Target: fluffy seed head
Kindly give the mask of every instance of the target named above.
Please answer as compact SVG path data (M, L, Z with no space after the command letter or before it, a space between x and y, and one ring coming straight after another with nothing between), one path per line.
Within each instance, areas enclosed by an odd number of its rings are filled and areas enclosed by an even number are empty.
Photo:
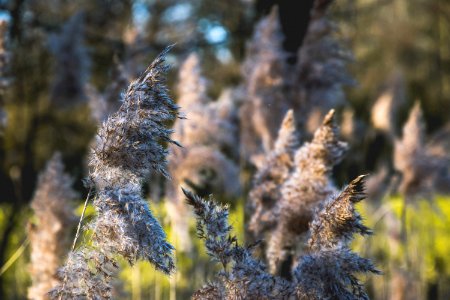
M207 80L203 77L201 73L200 60L197 54L191 53L183 63L180 69L179 74L179 79L178 90L179 98L178 105L182 107L186 111L190 106L195 105L207 104L211 100L206 96L207 84Z
M296 151L295 156L294 169L288 180L286 180L281 188L281 198L273 210L276 217L277 223L274 231L270 234L268 242L267 259L270 266L271 272L278 272L284 260L292 250L292 246L295 244L297 239L307 232L309 223L312 219L314 211L332 194L337 191L330 178L333 166L340 162L347 148L347 144L338 139L338 128L334 120L334 112L332 109L325 117L321 126L317 129L311 142L306 143Z
M372 233L369 229L362 224L362 218L356 211L354 205L365 198L364 188L364 184L366 176L362 175L353 180L337 197L331 197L325 204L323 208L320 212L314 219L310 226L311 236L309 242L309 246L312 250L329 249L340 245L347 246L355 233L359 233L363 235Z
M34 214L34 220L28 224L28 231L31 247L30 259L31 257L30 270L32 284L28 291L30 298L37 299L47 299L47 293L51 288L60 283L56 273L58 268L62 263L62 259L70 247L70 236L76 220L73 211L72 201L78 196L71 187L73 181L71 177L64 173L64 167L60 153L55 153L51 159L47 164L44 171L39 176L37 188L31 204Z
M95 147L92 151L90 162L91 176L98 187L117 186L124 186L131 182L138 184L149 176L151 170L159 171L167 177L166 166L166 159L167 151L162 144L166 142L176 144L176 142L170 139L171 130L164 126L164 122L171 121L178 117L177 107L169 96L165 85L163 76L167 69L165 63L165 56L170 48L168 48L159 55L141 76L130 84L124 98L122 105L119 110L105 121L99 130Z
M130 84L119 111L108 118L99 130L97 140L91 154L90 161L91 173L90 178L96 187L96 198L93 203L98 215L89 226L93 233L90 248L82 247L71 254L62 272L63 282L52 294L53 298L91 298L110 299L111 295L110 277L114 274L104 271L115 265L115 256L120 255L132 265L139 260L149 261L159 270L167 274L173 272L175 268L172 255L174 248L167 242L165 234L160 224L153 216L147 202L142 197L142 183L153 169L166 175L165 166L166 151L162 143L176 143L169 138L171 131L165 127L165 122L172 120L178 116L177 107L171 100L163 83L163 73L167 68L164 62L168 47L155 60L141 76Z
M412 110L406 123L403 129L403 138L395 140L394 155L394 167L401 172L402 176L399 188L400 192L406 196L408 200L419 197L424 197L431 198L433 193L437 190L441 183L442 179L448 183L450 176L448 172L448 159L445 157L441 157L430 152L425 142L425 125L421 108L419 103L416 103Z
M222 300L243 299L309 299L317 300L326 299L368 299L363 287L354 275L361 273L378 273L370 260L362 258L345 247L334 247L330 249L321 248L313 251L308 255L300 257L300 262L295 268L293 280L289 281L268 273L263 264L252 256L251 248L245 248L239 245L235 236L230 233L232 229L228 222L228 209L214 203L212 199L206 201L187 191L183 190L187 198L188 204L192 206L197 218L197 231L200 238L204 240L207 251L214 261L221 263L223 268L217 277L217 281L205 286L194 294L193 299L218 299ZM343 192L342 198L346 198L345 193L359 194L358 182L353 187ZM333 215L334 220L339 219ZM340 215L339 209L336 213Z
M260 164L253 180L253 186L249 195L249 200L248 209L251 215L251 219L249 225L249 229L256 238L262 238L262 233L271 227L276 224L277 220L273 210L277 202L281 197L281 187L288 178L294 166L294 152L299 146L300 142L293 111L289 109L280 127L277 140L276 139L274 149L266 155L264 159Z

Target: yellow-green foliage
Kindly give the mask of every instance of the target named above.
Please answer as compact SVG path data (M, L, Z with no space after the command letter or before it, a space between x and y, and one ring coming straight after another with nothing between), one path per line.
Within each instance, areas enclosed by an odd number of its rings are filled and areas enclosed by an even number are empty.
M370 202L358 204L358 209L364 218L366 224L374 229L375 235L367 239L356 239L352 248L366 257L372 257L378 268L384 272L384 276L372 277L368 284L374 291L372 299L380 299L379 290L386 288L386 283L390 276L390 266L394 265L411 270L412 273L419 274L421 287L426 288L427 284L440 281L449 282L450 278L450 207L450 197L439 196L432 202L422 200L408 206L406 213L407 235L407 246L393 243L389 234L385 221L387 212L391 211L400 224L402 211L403 199L397 195L385 200L380 208L374 208ZM149 263L141 262L132 268L125 261L121 262L123 269L119 277L124 283L118 283L116 288L118 293L116 299L188 299L192 293L210 279L217 270L207 256L200 240L195 235L195 221L192 217L190 221L190 231L194 247L193 254L176 254L177 272L170 277L166 276L155 270ZM4 274L8 289L8 295L25 296L29 281L27 268L28 254L26 250ZM240 241L244 241L244 221L243 202L241 198L231 211L230 220ZM170 242L177 246L167 220L163 202L157 203L152 202L151 207L158 219L162 220ZM8 249L7 257L11 257L24 241L24 226L17 226L12 236L10 245ZM11 207L3 205L0 210L0 230L3 230L8 221L5 217ZM28 211L22 213L19 223L24 225L30 217ZM94 213L93 207L88 206L85 216L84 224ZM84 232L80 239L89 240L90 232ZM79 216L84 205L80 204L76 211ZM407 257L410 261L410 267L406 262Z
M14 297L20 297L16 299L26 298L27 288L30 284L30 280L29 276L28 267L29 256L27 251L24 251L7 269L5 264L0 267L4 273L0 275L4 278L6 293L8 299L14 299ZM27 244L26 235L24 229L25 226L15 226L11 235L6 252L6 263L15 253L20 254L19 249L22 245L26 246ZM9 216L11 206L3 203L0 207L0 232L4 232L5 226L11 221L5 217ZM28 210L21 212L16 224L26 224L26 222L29 218L30 214Z
M433 202L422 200L416 204L410 205L407 209L406 217L407 231L407 250L413 262L421 263L417 266L425 280L430 281L436 280L438 276L443 275L450 276L450 259L449 255L450 251L450 197L437 196ZM403 202L400 197L394 197L389 201L396 215L400 218ZM401 253L396 253L396 256L405 256Z
M374 230L375 235L365 240L358 238L353 245L356 251L363 253L363 256L373 258L379 269L383 271L385 275L380 277L373 277L370 283L376 292L371 297L377 299L382 298L378 291L389 288L385 285L389 280L393 267L406 271L419 283L423 295L430 285L440 283L440 293L445 294L450 292L448 286L442 283L450 283L450 197L438 196L432 201L422 200L407 205L406 212L406 237L403 243L401 235L401 221L404 202L402 196L393 196L384 200L381 207L375 209L370 202L360 204L358 209L366 220L366 224ZM388 225L387 217L388 213L393 213L394 222L397 226Z

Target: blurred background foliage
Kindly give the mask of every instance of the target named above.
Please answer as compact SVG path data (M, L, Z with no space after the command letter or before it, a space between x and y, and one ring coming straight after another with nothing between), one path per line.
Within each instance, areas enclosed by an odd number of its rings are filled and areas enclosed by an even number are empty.
M12 83L0 96L3 109L7 114L7 126L0 129L0 268L22 247L26 250L0 277L0 299L24 299L29 281L27 273L26 225L31 216L28 206L34 190L38 173L56 149L62 152L67 172L76 177L75 188L85 195L82 180L86 175L86 152L97 127L84 96L76 104L60 105L51 100L53 82L57 76L58 62L53 50L52 37L62 32L64 25L72 15L82 11L84 22L84 42L89 62L84 80L102 91L111 80L117 61L131 63L133 72L139 73L165 46L176 43L169 58L174 68L169 74L169 86L173 88L179 63L193 50L199 54L204 75L211 83L208 92L215 100L224 88L241 83L241 63L245 57L246 42L250 39L256 20L269 12L272 5L287 1L263 0L192 1L172 0L4 0L0 2L0 18L8 21L8 50L11 55L7 73ZM333 7L333 14L339 26L338 36L354 53L354 61L350 66L351 73L357 81L356 85L347 89L347 101L360 122L370 124L370 108L386 87L390 86L394 74L403 74L404 100L395 121L399 125L403 124L414 101L419 100L424 111L428 133L432 134L450 122L450 1L441 0L338 0ZM399 218L402 202L397 196L385 199L382 205L375 209L368 204L362 208L364 217L377 234L366 243L356 241L355 245L368 257L372 257L382 271L393 261L414 265L418 291L423 298L434 299L438 293L443 300L450 298L450 217L449 198L439 197L433 204L423 201L406 210L410 247L403 249L389 244L389 230L378 218L383 218L384 208L390 207ZM184 299L205 282L214 269L195 235L192 219L191 231L195 245L193 253L177 255L178 272L170 277L163 276L144 263L132 268L125 268L122 273L124 298L139 299ZM360 173L372 171L382 162L391 160L378 137L357 136L348 159L338 167L336 181L342 185ZM232 220L240 238L244 240L244 199L239 199L233 207ZM372 294L383 300L382 291L389 282L390 274L367 281ZM166 215L160 201L152 206L162 221ZM164 226L170 240L177 245L169 226ZM286 36L298 34L297 30L283 28ZM364 157L354 164L355 155Z

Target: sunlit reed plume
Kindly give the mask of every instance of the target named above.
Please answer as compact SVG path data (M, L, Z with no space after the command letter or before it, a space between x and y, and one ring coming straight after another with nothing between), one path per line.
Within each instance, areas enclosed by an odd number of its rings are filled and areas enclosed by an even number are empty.
M321 211L314 217L309 244L309 254L299 257L299 263L294 269L292 280L287 280L267 272L264 265L252 256L252 247L242 247L232 233L232 228L228 222L228 208L215 203L213 199L204 200L188 191L184 191L188 202L193 208L197 218L197 234L204 241L207 252L215 262L219 263L222 269L218 274L214 282L206 285L201 289L194 293L193 299L326 299L369 299L362 285L354 275L362 273L379 273L369 259L362 258L348 248L348 244L355 233L366 234L371 233L361 222L361 218L354 208L354 204L364 199L364 176L360 176L349 184L337 197L329 197Z
M312 219L314 211L321 206L327 197L335 193L336 189L331 178L333 167L341 161L348 145L338 139L339 131L334 118L334 110L331 110L325 117L321 126L317 129L311 142L307 142L296 151L294 161L295 168L288 180L286 180L281 188L281 196L273 210L277 224L268 236L267 260L269 264L271 272L278 273L287 258L298 256L298 252L294 247L300 239L305 238L309 223Z
M157 269L167 274L172 273L175 268L172 253L174 249L166 240L166 236L159 222L154 218L147 202L142 196L142 184L153 169L167 176L166 165L167 151L161 143L177 143L170 139L171 130L166 127L165 123L176 119L178 115L178 108L171 99L164 84L164 75L166 71L165 58L170 47L161 53L141 76L130 84L124 98L122 105L118 111L107 119L99 129L96 142L90 157L90 180L96 191L95 199L93 203L97 213L96 218L87 226L92 230L91 245L84 244L70 254L65 266L61 271L62 284L52 291L52 298L70 298L111 299L111 279L117 268L115 257L119 254L133 266L138 260L149 261Z

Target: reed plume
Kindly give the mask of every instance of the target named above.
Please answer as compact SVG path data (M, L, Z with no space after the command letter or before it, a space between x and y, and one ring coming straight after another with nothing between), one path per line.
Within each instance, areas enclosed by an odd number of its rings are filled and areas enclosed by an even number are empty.
M243 65L242 71L244 78L245 99L240 109L241 139L242 155L245 161L249 161L255 155L270 151L276 138L278 127L287 111L291 108L296 108L293 97L285 91L292 89L289 78L293 76L292 69L286 62L288 55L282 48L283 36L278 17L278 10L274 8L269 15L265 17L257 24L252 38L247 48L247 57ZM247 117L252 114L252 118Z
M287 299L293 292L293 287L289 282L279 277L273 276L265 271L264 265L253 257L249 248L243 247L238 244L237 239L231 232L232 228L228 222L228 207L215 204L213 199L204 200L188 191L183 190L186 196L188 204L192 206L197 219L197 231L199 238L204 240L206 250L213 260L221 264L222 270L219 274L218 281L205 286L193 295L193 299L224 299Z
M402 138L395 141L394 148L394 165L395 169L401 172L402 176L399 188L399 191L410 201L419 197L431 198L434 193L439 191L444 182L450 183L449 164L448 157L433 154L430 147L426 144L425 125L421 108L418 101L411 111L408 119L403 128L403 134Z
M336 188L332 182L331 177L333 166L340 162L347 148L347 143L338 140L339 131L334 119L334 110L331 110L325 117L321 126L317 129L311 142L307 142L296 151L294 161L295 166L289 179L285 181L281 188L281 197L273 210L276 217L277 223L275 227L270 233L268 242L267 257L271 272L278 273L288 258L298 256L298 251L293 248L298 243L298 239L305 238L309 223L312 219L315 210L321 207L326 198L336 192Z
M207 104L210 100L206 93L208 86L208 82L205 77L203 77L201 68L200 63L200 59L198 55L192 52L185 60L180 68L179 73L179 80L177 88L179 96L178 106L179 105L184 108L201 104Z
M222 97L217 101L212 101L206 93L207 89L207 80L202 76L199 57L192 52L184 62L180 70L178 88L179 99L178 104L182 107L187 119L176 121L172 138L180 142L184 148L171 147L172 151L169 157L169 170L174 180L168 183L167 191L168 199L167 205L169 216L178 238L178 249L188 252L191 248L191 240L188 233L189 228L188 223L190 212L186 206L179 186L187 184L198 193L204 195L214 193L228 199L234 198L240 194L239 170L235 160L238 155L237 127L235 122L236 114L236 107L232 99L228 96Z
M310 135L320 124L322 119L331 108L338 107L345 104L344 86L351 85L355 82L346 70L347 65L352 59L352 54L340 42L335 36L337 25L330 19L329 6L333 1L316 0L313 4L310 15L311 15L304 40L296 55L295 63L290 61L293 55L282 48L284 37L280 27L277 9L273 9L271 13L257 24L253 37L247 49L247 57L244 64L243 72L246 79L244 83L246 98L240 110L242 155L244 161L250 161L253 156L270 151L276 138L278 126L287 110L294 109L300 132L305 136ZM247 118L252 113L252 119Z
M303 293L307 295L306 299L369 299L362 285L355 276L355 274L368 273L381 274L369 259L363 258L349 249L349 245L355 234L369 235L373 232L363 224L361 216L355 209L355 204L365 199L365 174L353 180L338 196L332 196L328 198L322 208L315 216L310 227L310 237L308 243L310 253L304 257L294 271L295 278L300 284Z
M228 156L235 157L238 151L237 144L237 127L234 119L236 112L235 104L226 97L221 98L217 101L213 101L206 93L207 87L207 81L202 75L199 57L193 52L181 66L179 73L179 78L178 89L179 99L177 103L182 108L187 118L175 123L173 138L180 142L186 148L194 147L198 145L207 146L221 151Z
M192 206L197 218L197 232L199 237L203 239L208 253L214 261L219 262L222 268L215 281L204 286L193 295L192 299L315 299L369 299L363 287L354 275L361 273L379 273L369 259L362 258L348 248L348 244L354 234L359 233L364 235L371 233L361 222L361 218L354 209L354 204L360 201L364 198L363 190L364 176L360 176L349 184L337 197L329 197L321 211L314 218L309 245L309 253L300 257L298 265L294 269L292 280L287 280L267 272L264 264L259 261L252 256L252 247L246 247L240 246L235 236L231 233L232 229L228 222L228 207L215 204L213 199L204 200L188 191L184 190L188 204Z
M167 274L173 272L175 267L172 255L174 248L167 242L165 234L160 224L153 216L148 204L142 196L142 184L153 169L167 176L165 157L168 153L161 143L177 143L170 138L171 130L165 127L165 123L174 120L178 115L178 108L171 99L164 84L164 74L167 69L165 57L170 48L166 48L154 61L141 76L130 84L126 92L120 109L106 120L98 131L97 140L90 156L90 179L96 190L96 195L93 203L97 213L96 219L88 225L92 232L92 245L83 245L70 254L67 262L60 275L64 279L63 283L52 291L53 298L68 298L111 299L110 281L117 268L115 256L120 255L132 265L139 260L146 260L153 264L155 268Z
M64 167L60 153L55 153L42 172L39 177L37 187L33 198L31 204L34 214L34 220L28 224L28 233L31 245L30 264L30 272L32 284L28 291L28 297L31 299L48 299L48 291L56 285L61 283L57 276L57 270L63 262L63 258L70 247L70 237L76 223L76 219L73 211L74 207L72 202L77 196L76 192L71 187L73 180L68 174L64 173Z
M8 50L8 45L9 41L8 36L8 22L4 19L0 21L0 95L3 95L5 88L10 84L10 80L8 78L8 70L11 58L11 54Z
M307 132L313 132L320 124L322 118L331 108L335 108L345 104L345 95L343 91L344 86L352 85L355 82L346 69L348 63L352 60L352 56L351 52L341 45L340 41L336 38L335 33L338 27L331 17L329 10L333 1L327 0L315 0L311 12L310 22L303 43L297 54L298 60L295 73L297 77L296 88L294 92L296 93L296 102L299 107L297 111L298 116L303 116L306 120L303 124L303 130Z
M279 130L277 139L274 147L264 158L261 162L256 164L258 168L253 180L252 188L250 192L247 206L247 210L250 216L249 231L255 239L262 239L264 233L268 230L273 229L277 222L277 217L273 210L281 197L281 188L284 183L289 177L294 167L294 154L300 144L299 132L297 130L293 111L289 110L286 114Z
M405 103L405 86L403 75L399 71L390 76L387 86L375 102L371 110L371 121L374 128L383 132L391 138L395 138L396 126L395 119L401 106Z

